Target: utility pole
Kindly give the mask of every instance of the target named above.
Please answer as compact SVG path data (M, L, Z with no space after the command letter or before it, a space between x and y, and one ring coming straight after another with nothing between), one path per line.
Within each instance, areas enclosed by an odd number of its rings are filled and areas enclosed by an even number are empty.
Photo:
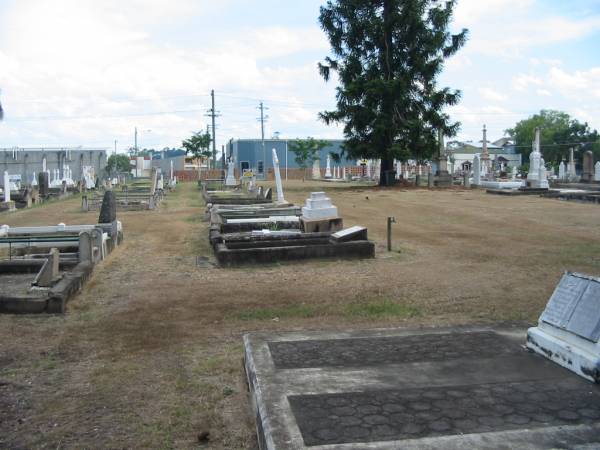
M216 167L216 130L215 119L221 115L215 110L215 94L214 90L211 90L211 109L208 110L206 116L211 117L212 123L212 144L213 162L213 166Z
M114 143L114 153L116 156L117 152L117 142L119 141L115 140Z
M137 131L137 127L135 127L134 136L134 150L136 157L138 153L137 137L138 133Z
M264 114L264 111L269 109L266 107L264 107L262 100L258 108L260 111L260 118L256 119L259 120L261 124L261 142L263 153L263 174L265 181L267 177L266 164L266 152L264 136L264 125L265 121L270 117Z

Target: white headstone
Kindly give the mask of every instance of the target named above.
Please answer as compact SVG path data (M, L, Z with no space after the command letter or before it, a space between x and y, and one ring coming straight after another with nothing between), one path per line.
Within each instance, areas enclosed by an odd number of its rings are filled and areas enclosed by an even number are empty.
M36 172L34 171L32 175L32 179L31 186L36 186L38 185L37 176Z
M370 160L368 160L366 166L366 176L369 180L371 177L371 164Z
M474 155L473 164L473 179L472 184L476 185L480 185L481 183L481 165L480 154L478 153Z
M530 162L529 171L527 177L527 181L531 187L538 188L540 187L540 162L541 156L540 145L540 131L539 127L536 127L535 132L535 139L533 145L533 149L530 155Z
M279 166L279 162L277 154L276 149L272 148L272 154L276 184L277 191L278 203L285 203L281 178Z
M574 150L572 147L570 150L570 158L568 166L568 177L572 179L576 178L576 169L574 157Z
M342 177L345 181L346 179L346 168L344 165L342 168ZM597 163L600 164L600 161Z
M42 171L44 171L44 173L47 169L46 164L47 164L46 160L47 162L45 155L42 159Z
M235 177L235 165L233 159L232 159L227 162L227 168L226 183L225 181L226 186L235 186L237 185L237 181Z
M560 180L564 180L566 177L566 169L565 165L563 161L561 161L559 165L559 172L558 177Z
M547 179L547 173L545 165L545 162L543 158L540 158L539 175L539 188L549 188L549 185Z
M597 161L595 165L595 170L594 181L600 182L600 161Z
M312 192L310 198L306 200L306 204L302 209L302 216L307 219L316 219L337 218L338 216L337 207L333 206L331 201L324 192Z
M517 170L516 166L514 166L512 167L511 180L514 181L516 180Z
M10 197L11 192L9 175L7 171L5 171L4 174L3 184L4 194L4 201L7 202L7 203L11 201L11 195Z
M332 178L331 165L331 160L329 155L327 156L326 165L326 169L325 178Z
M174 163L172 159L170 162L170 180L172 181L174 178Z

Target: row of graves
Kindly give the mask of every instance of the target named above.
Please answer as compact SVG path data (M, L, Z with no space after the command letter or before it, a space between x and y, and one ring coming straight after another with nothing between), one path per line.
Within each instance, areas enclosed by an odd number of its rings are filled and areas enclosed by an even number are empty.
M92 272L95 265L104 260L123 241L123 231L121 223L117 220L115 194L111 191L106 191L97 224L83 225L67 225L63 223L53 226L29 227L11 227L4 225L0 227L0 313L64 313L68 300L79 291Z
M356 226L344 229L343 220L338 214L338 210L324 192L313 192L303 208L285 201L276 151L272 150L276 183L277 199L273 201L271 188L264 190L257 186L254 177L243 177L240 183L234 178L233 165L229 163L226 180L207 180L200 182L208 219L210 223L209 239L219 265L226 267L248 264L267 263L318 258L374 258L375 244L367 239L367 228Z
M594 203L600 203L600 160L595 165L592 151L586 151L583 155L583 171L581 176L577 175L575 168L576 164L573 149L571 149L568 165L563 160L559 166L558 175L548 171L541 151L540 140L540 129L536 128L532 151L529 158L530 166L526 179L518 180L516 174L516 168L513 167L512 180L501 180L494 177L488 170L484 155L476 154L473 163L473 175L469 183L476 187L486 188L488 193L500 195L539 195L543 197Z
M18 208L29 208L35 204L39 204L48 200L65 198L77 192L81 192L87 189L95 189L99 182L96 176L94 167L90 166L83 167L82 179L76 183L72 178L72 171L68 165L62 169L47 170L32 174L31 180L22 180L21 175L12 175L5 171L2 177L2 188L0 192L0 211L14 211Z
M246 375L255 416L259 446L262 450L301 449L355 450L362 449L454 450L475 449L600 449L600 278L567 271L563 276L534 327L527 329L521 325L326 331L258 332L244 335Z
M154 210L164 198L167 192L175 187L177 183L176 177L172 175L169 180L165 180L164 174L157 168L153 168L149 178L136 178L132 183L124 183L120 185L120 189L109 180L105 182L104 190L112 190L115 196L116 206L119 211L129 211ZM91 211L98 211L102 205L103 197L102 191L93 191L82 195L81 209L86 212Z

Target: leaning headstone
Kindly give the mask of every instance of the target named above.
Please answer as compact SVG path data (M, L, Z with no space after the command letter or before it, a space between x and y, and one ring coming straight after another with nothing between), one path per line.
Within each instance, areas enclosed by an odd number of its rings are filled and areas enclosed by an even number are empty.
M276 149L272 148L272 156L274 168L274 172L276 184L277 195L277 199L278 203L285 203L283 191L283 187L280 172L279 164L279 160L277 154Z
M267 188L264 194L264 198L267 200L272 200L272 188Z
M535 352L592 381L600 384L600 278L590 276L577 273L566 272L555 290L538 322L538 326L528 330L527 347Z
M594 170L593 153L588 150L583 155L583 169L582 174L581 181L588 183L593 181L594 175Z
M116 221L116 197L114 191L110 190L105 192L102 203L99 218L98 223L103 224L111 223Z

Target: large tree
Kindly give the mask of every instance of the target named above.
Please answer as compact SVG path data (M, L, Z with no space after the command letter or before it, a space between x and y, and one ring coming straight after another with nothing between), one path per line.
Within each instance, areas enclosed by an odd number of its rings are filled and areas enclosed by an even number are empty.
M444 60L457 52L466 43L467 29L452 35L448 30L456 0L441 2L434 0L329 0L326 5L321 7L319 21L330 42L333 55L318 66L321 74L328 82L332 71L337 73L340 83L336 90L337 110L320 113L320 117L327 123L343 123L346 140L345 153L352 158L382 158L380 184L385 182L384 171L393 170L393 159L406 159L411 156L421 159L431 156L437 148L437 130L441 129L446 136L454 136L459 128L460 123L453 123L443 109L459 102L460 92L447 87L438 88L436 79L443 67Z
M590 129L589 125L572 118L567 113L554 110L541 110L540 113L518 122L515 127L505 131L514 141L520 153L524 154L527 159L532 149L532 145L535 135L535 128L540 127L541 150L545 161L557 166L563 158L569 160L569 149L574 148L579 152L590 150L594 152L596 159L600 158L600 138L597 131Z

